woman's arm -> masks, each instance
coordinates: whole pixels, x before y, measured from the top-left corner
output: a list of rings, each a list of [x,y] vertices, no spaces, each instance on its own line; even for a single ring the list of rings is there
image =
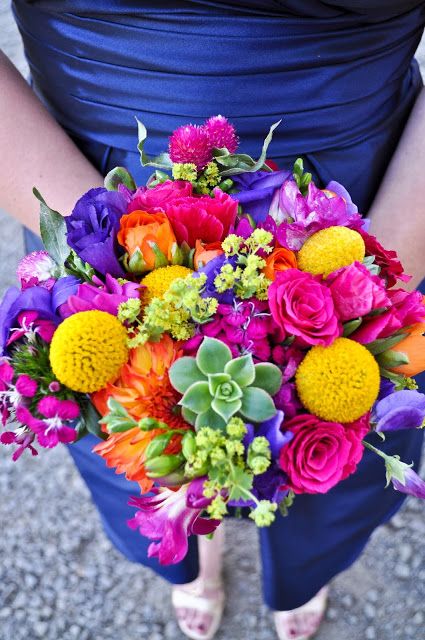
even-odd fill
[[[425,276],[425,89],[423,89],[417,100],[369,213],[371,220],[371,231],[385,247],[396,250],[407,273],[413,276],[408,288],[416,288]]]
[[[38,232],[38,203],[32,193],[32,189],[35,185],[51,207],[66,215],[70,213],[77,199],[91,187],[101,186],[103,181],[102,177],[75,145],[41,103],[21,76],[4,54],[0,52],[0,207],[12,214],[33,231]]]

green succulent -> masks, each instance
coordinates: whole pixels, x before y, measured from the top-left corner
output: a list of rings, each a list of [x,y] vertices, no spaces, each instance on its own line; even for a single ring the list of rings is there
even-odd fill
[[[278,367],[269,363],[254,364],[251,353],[234,359],[228,346],[217,339],[205,337],[197,353],[196,358],[186,356],[178,359],[168,371],[172,386],[184,396],[180,401],[183,418],[197,429],[207,426],[218,429],[224,429],[231,417],[238,414],[250,421],[261,422],[269,419],[275,415],[276,409],[271,396],[278,392],[283,378]]]

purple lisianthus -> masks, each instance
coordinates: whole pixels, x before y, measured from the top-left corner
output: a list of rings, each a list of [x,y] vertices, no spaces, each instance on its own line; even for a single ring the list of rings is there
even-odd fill
[[[8,343],[10,330],[15,327],[18,318],[23,317],[19,314],[26,311],[36,313],[37,321],[42,320],[50,321],[56,326],[61,322],[60,311],[61,304],[64,304],[69,296],[76,292],[80,279],[70,276],[56,281],[52,289],[49,290],[41,286],[33,286],[21,291],[15,287],[9,288],[6,293],[0,306],[0,353],[3,353]]]
[[[375,430],[380,432],[419,428],[421,427],[425,418],[425,395],[415,390],[402,390],[390,394],[378,401],[375,405],[373,412],[372,420],[376,423]]]
[[[411,495],[415,497],[425,499],[425,482],[414,470],[408,467],[404,471],[404,483],[399,480],[393,476],[391,479],[394,489],[406,494]]]
[[[99,310],[104,311],[113,315],[117,315],[119,305],[131,298],[139,298],[142,285],[128,281],[123,284],[107,273],[104,284],[97,276],[93,276],[92,283],[84,283],[79,286],[77,292],[69,297],[67,301],[61,308],[61,316],[66,317],[79,312],[91,310]]]
[[[286,445],[293,437],[293,433],[289,431],[282,432],[281,427],[284,417],[283,411],[277,411],[275,416],[255,427],[249,423],[246,425],[247,429],[247,433],[243,441],[244,446],[247,450],[255,437],[265,437],[269,443],[272,457],[273,460],[278,460],[279,458],[282,447]]]
[[[79,199],[71,215],[65,218],[67,229],[67,242],[80,258],[102,274],[110,273],[113,277],[120,277],[125,275],[122,267],[119,262],[119,249],[117,238],[121,218],[127,211],[126,198],[121,193],[107,190],[101,187],[89,190],[86,194]]]
[[[203,485],[206,477],[195,480],[180,487],[176,492],[166,488],[154,488],[151,495],[131,498],[128,505],[136,507],[138,511],[133,519],[127,520],[130,528],[139,530],[142,535],[154,541],[150,545],[148,551],[148,557],[156,557],[161,565],[177,564],[186,556],[188,549],[188,536],[192,534],[201,535],[212,533],[220,523],[220,521],[202,518],[201,514],[210,501],[203,496]]]
[[[345,226],[355,229],[361,229],[364,225],[364,221],[358,213],[348,194],[342,186],[338,184],[338,191],[346,195],[341,195],[329,189],[323,190],[318,189],[312,181],[308,186],[307,196],[303,196],[294,180],[290,179],[285,181],[280,190],[278,207],[271,212],[279,225],[277,239],[282,246],[295,251],[300,250],[307,238],[322,229],[332,226]],[[334,187],[339,183],[332,183]]]
[[[292,175],[292,171],[285,170],[270,172],[260,170],[255,172],[239,174],[232,177],[238,192],[232,196],[235,199],[242,205],[244,213],[248,213],[256,223],[264,221],[268,214],[272,203],[273,197],[277,189]]]
[[[215,297],[220,303],[229,304],[233,301],[234,295],[233,290],[228,290],[221,294],[217,293],[214,285],[214,281],[216,277],[220,272],[223,265],[228,264],[235,266],[238,257],[234,256],[229,258],[222,254],[211,260],[197,272],[195,272],[194,277],[198,277],[198,273],[204,273],[207,277],[203,294],[204,297]]]

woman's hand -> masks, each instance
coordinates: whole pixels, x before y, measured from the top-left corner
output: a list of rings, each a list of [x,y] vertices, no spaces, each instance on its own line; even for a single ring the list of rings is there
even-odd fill
[[[33,231],[38,232],[38,203],[31,191],[35,185],[51,207],[66,215],[70,213],[77,199],[90,188],[103,185],[103,178],[79,150],[34,94],[23,78],[3,53],[0,52],[0,207],[12,214]]]
[[[425,109],[425,89],[422,89],[413,109],[403,133],[369,213],[371,220],[370,232],[377,237],[384,246],[397,251],[406,273],[412,275],[412,279],[406,288],[415,289],[425,277]]]

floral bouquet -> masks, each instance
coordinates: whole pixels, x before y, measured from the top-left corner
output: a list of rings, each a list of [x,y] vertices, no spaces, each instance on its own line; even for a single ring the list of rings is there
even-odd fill
[[[93,188],[80,198],[68,218],[50,209],[36,190],[41,205],[41,233],[46,249],[23,258],[17,270],[21,287],[7,290],[0,309],[1,349],[0,377],[1,443],[14,446],[14,461],[27,449],[37,456],[37,446],[50,449],[60,443],[71,443],[91,432],[100,438],[93,451],[129,480],[139,483],[142,495],[131,499],[136,515],[128,524],[152,540],[148,553],[164,564],[177,563],[186,555],[190,534],[211,534],[231,508],[246,511],[259,527],[271,525],[279,510],[284,515],[298,493],[324,493],[355,472],[366,446],[384,459],[388,481],[399,491],[425,498],[425,484],[407,464],[375,447],[387,431],[424,427],[425,400],[411,376],[425,369],[425,309],[420,292],[407,292],[396,284],[408,280],[395,253],[386,249],[371,235],[346,190],[335,181],[320,190],[298,160],[292,170],[280,170],[265,157],[276,124],[270,130],[258,160],[237,151],[238,140],[234,127],[220,115],[200,126],[184,125],[171,134],[168,153],[152,159],[145,153],[146,129],[138,122],[141,162],[156,169],[146,186],[138,187],[126,169],[118,168],[106,175],[104,188]]]

